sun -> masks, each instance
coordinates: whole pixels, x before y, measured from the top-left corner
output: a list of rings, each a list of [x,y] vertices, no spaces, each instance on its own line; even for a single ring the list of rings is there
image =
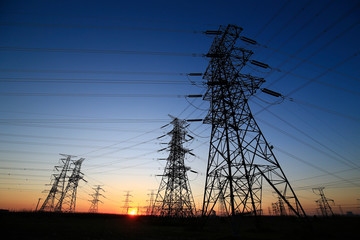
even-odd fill
[[[134,216],[137,215],[137,208],[131,208],[130,210],[129,208],[128,215]]]

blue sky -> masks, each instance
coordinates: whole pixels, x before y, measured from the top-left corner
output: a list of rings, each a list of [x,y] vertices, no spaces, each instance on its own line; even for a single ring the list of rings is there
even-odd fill
[[[258,1],[7,1],[2,1],[0,7],[0,138],[1,208],[12,208],[9,199],[17,197],[27,199],[22,208],[33,208],[38,198],[47,196],[41,192],[48,187],[53,166],[58,162],[60,152],[86,158],[82,169],[89,182],[80,184],[79,195],[81,211],[86,211],[92,186],[103,183],[107,198],[103,207],[105,211],[120,211],[126,190],[131,190],[138,205],[145,205],[149,189],[157,189],[160,179],[154,176],[161,173],[165,164],[155,159],[166,157],[166,153],[157,153],[163,146],[157,138],[171,129],[161,127],[171,121],[168,114],[182,118],[202,118],[207,114],[208,102],[199,99],[185,98],[188,94],[203,94],[205,90],[201,77],[185,76],[189,73],[204,73],[209,59],[201,56],[209,51],[213,38],[202,33],[207,30],[217,30],[220,25],[234,24],[244,28],[242,35],[256,40],[259,44],[254,50],[253,59],[267,63],[274,70],[264,73],[251,70],[252,75],[263,76],[267,82],[262,85],[289,97],[280,104],[273,104],[279,100],[259,92],[249,102],[266,138],[275,148],[275,153],[286,174],[309,210],[314,211],[317,196],[311,192],[312,187],[325,186],[325,192],[345,209],[352,210],[359,198],[359,147],[360,94],[359,59],[360,7],[358,1]],[[187,164],[200,173],[189,176],[197,205],[202,201],[210,128],[209,124],[191,123],[189,129],[196,137],[190,146],[198,158],[189,158]],[[259,111],[270,105],[267,111]]]

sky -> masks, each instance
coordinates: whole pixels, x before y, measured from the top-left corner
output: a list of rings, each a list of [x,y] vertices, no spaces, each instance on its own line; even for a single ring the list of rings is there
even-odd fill
[[[200,98],[190,98],[185,96],[206,93],[205,80],[189,73],[205,73],[210,59],[204,56],[209,50],[214,37],[203,33],[208,30],[218,30],[219,26],[233,24],[243,28],[242,35],[257,41],[252,59],[268,64],[272,68],[261,71],[254,69],[251,74],[263,77],[267,81],[261,86],[280,93],[285,97],[282,101],[259,91],[248,101],[254,116],[268,142],[274,146],[274,153],[308,215],[316,214],[316,201],[321,197],[314,192],[313,188],[323,187],[327,198],[334,200],[333,210],[337,213],[351,212],[360,214],[360,158],[359,129],[360,113],[360,47],[360,5],[358,1],[345,0],[293,1],[280,0],[274,1],[68,1],[39,1],[3,0],[0,6],[0,209],[23,210],[34,210],[40,197],[40,203],[46,198],[54,168],[59,163],[60,153],[74,155],[74,159],[85,158],[81,170],[86,181],[79,182],[76,210],[80,212],[88,212],[95,186],[100,185],[104,190],[98,211],[108,213],[123,213],[125,196],[129,190],[131,206],[141,212],[148,205],[151,195],[159,186],[165,162],[157,159],[167,157],[168,152],[157,152],[171,139],[157,138],[171,131],[170,115],[183,119],[201,119],[205,117],[210,104]],[[187,146],[196,156],[188,156],[184,163],[198,173],[187,172],[197,208],[201,209],[205,180],[211,126],[200,122],[189,122],[188,133],[195,137]],[[276,197],[271,189],[264,189],[264,213]]]

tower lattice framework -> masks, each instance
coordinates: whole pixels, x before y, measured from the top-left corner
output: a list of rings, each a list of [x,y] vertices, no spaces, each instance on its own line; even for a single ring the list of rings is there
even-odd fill
[[[180,217],[187,217],[194,216],[196,212],[195,205],[188,178],[187,171],[191,169],[185,166],[184,160],[187,153],[191,154],[190,150],[183,147],[184,143],[193,138],[187,134],[186,127],[186,121],[174,117],[172,123],[173,129],[167,134],[172,136],[171,140],[168,147],[161,150],[166,150],[170,151],[167,161],[162,177],[156,196],[152,213],[154,215]]]
[[[202,214],[206,216],[212,214],[221,197],[224,201],[227,215],[249,214],[258,216],[262,211],[262,198],[264,181],[270,185],[295,215],[300,216],[306,216],[300,203],[273,152],[271,147],[266,140],[252,114],[247,100],[258,90],[265,79],[246,74],[239,73],[249,61],[253,52],[240,46],[242,28],[232,25],[220,28],[207,55],[210,59],[209,65],[204,75],[208,89],[203,99],[210,101],[210,109],[203,123],[211,124],[211,134]]]
[[[333,216],[334,215],[333,211],[329,203],[329,202],[333,202],[334,204],[334,200],[327,198],[324,193],[324,187],[320,187],[318,188],[314,188],[312,189],[314,193],[320,195],[320,199],[316,200],[317,205],[318,203],[319,209],[323,217]],[[317,192],[319,193],[316,193]]]
[[[99,202],[103,203],[99,198],[100,196],[104,196],[100,193],[100,190],[104,191],[101,187],[101,185],[97,185],[94,189],[95,193],[89,195],[93,197],[93,199],[88,201],[92,202],[91,203],[91,205],[89,209],[89,213],[98,213],[98,204]]]
[[[57,203],[63,195],[65,189],[66,177],[67,177],[71,162],[71,155],[61,154],[60,155],[64,157],[60,159],[61,165],[57,166],[55,166],[55,170],[59,172],[60,173],[57,173],[53,174],[52,185],[47,197],[40,208],[39,211],[55,211],[55,207]]]
[[[85,159],[84,158],[80,158],[80,159],[73,162],[72,165],[72,174],[69,176],[68,181],[66,187],[61,196],[55,208],[55,211],[64,212],[75,212],[76,202],[77,188],[80,180],[85,180],[83,179],[83,175],[80,170],[81,170],[81,166],[83,162]]]

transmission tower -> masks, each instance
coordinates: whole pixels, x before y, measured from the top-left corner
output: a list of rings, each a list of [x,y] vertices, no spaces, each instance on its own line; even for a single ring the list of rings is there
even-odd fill
[[[173,128],[167,135],[171,135],[171,139],[166,148],[159,150],[160,151],[167,150],[170,152],[166,164],[163,175],[160,183],[155,200],[152,214],[163,216],[184,217],[195,216],[195,205],[189,182],[187,174],[187,171],[193,171],[188,167],[186,167],[184,161],[186,153],[192,154],[190,150],[183,148],[184,143],[189,141],[194,138],[186,133],[186,122],[187,121],[172,117],[173,119],[172,123]],[[158,138],[160,138],[166,135],[164,135]]]
[[[326,198],[324,192],[323,193],[324,187],[320,187],[318,188],[314,188],[312,189],[315,194],[320,195],[320,199],[316,200],[315,202],[318,204],[320,212],[321,212],[322,216],[326,217],[331,215],[333,216],[334,214],[331,207],[329,203],[329,201],[334,203],[334,200]]]
[[[60,173],[53,174],[52,185],[47,197],[40,208],[39,211],[55,211],[55,205],[60,199],[63,194],[65,189],[65,185],[67,174],[69,170],[71,161],[71,155],[61,154],[59,154],[65,158],[60,158],[60,162],[62,164],[58,166],[55,166],[55,170]]]
[[[149,204],[146,211],[146,215],[152,215],[150,214],[154,211],[152,209],[154,205],[154,197],[155,195],[154,190],[151,190],[151,193],[147,195],[150,195],[150,199],[146,201],[150,202],[149,203]]]
[[[260,215],[262,208],[262,192],[264,180],[277,193],[293,213],[298,216],[306,216],[301,205],[272,150],[272,146],[268,144],[252,114],[248,102],[249,98],[260,88],[265,79],[240,73],[248,62],[257,67],[267,68],[270,66],[251,59],[253,52],[238,45],[242,42],[255,45],[256,41],[240,36],[242,28],[233,25],[229,25],[211,33],[216,35],[209,52],[206,56],[211,59],[203,78],[207,80],[207,91],[204,96],[204,100],[210,101],[210,110],[203,122],[212,126],[203,204],[202,215],[209,216],[217,204],[220,197],[224,195],[227,213],[232,216],[243,214]]]
[[[72,165],[72,173],[68,179],[68,182],[65,189],[62,194],[55,208],[55,211],[64,212],[75,212],[76,202],[77,188],[80,180],[87,181],[83,179],[83,173],[80,172],[81,167],[82,163],[85,159],[84,158],[80,158],[80,159],[73,162]]]
[[[104,196],[100,193],[100,190],[104,192],[105,192],[104,189],[101,188],[101,185],[98,185],[94,188],[95,192],[96,193],[90,194],[88,194],[94,198],[92,200],[88,200],[91,202],[91,205],[89,209],[89,213],[98,213],[98,204],[99,202],[103,203],[99,198],[100,196]]]
[[[286,211],[283,200],[282,199],[279,195],[278,197],[278,201],[276,203],[272,203],[272,204],[274,215],[287,216]]]
[[[227,216],[226,210],[226,206],[224,194],[220,193],[219,200],[219,214],[217,215],[223,216]]]
[[[129,213],[129,209],[130,207],[129,203],[133,201],[129,200],[131,199],[129,198],[133,196],[130,194],[130,191],[126,191],[126,194],[124,195],[125,197],[124,204],[123,208],[125,212],[124,214],[128,214]]]

